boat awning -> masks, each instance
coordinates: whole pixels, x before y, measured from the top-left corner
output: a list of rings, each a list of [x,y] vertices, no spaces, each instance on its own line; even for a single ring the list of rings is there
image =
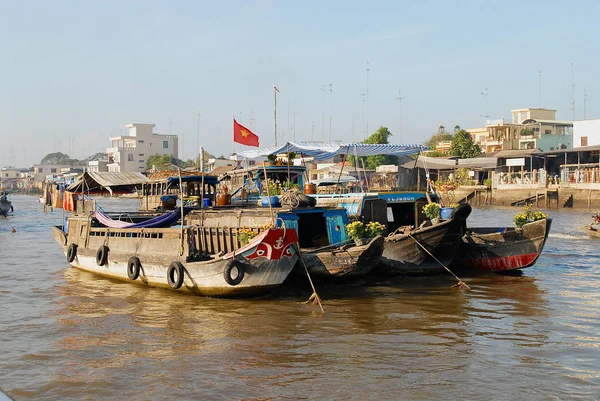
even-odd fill
[[[263,157],[274,154],[293,152],[312,157],[317,161],[329,159],[337,155],[368,156],[381,154],[399,156],[414,154],[428,149],[422,145],[406,144],[397,145],[395,144],[375,144],[353,143],[328,142],[302,141],[300,142],[288,142],[280,146],[265,148],[240,151],[237,155],[248,158],[256,158]]]
[[[153,182],[142,174],[138,172],[86,172],[79,176],[74,183],[67,187],[67,191],[74,192],[78,192],[97,191],[105,189],[112,193],[115,190],[131,192],[133,189],[142,184]]]
[[[323,186],[334,185],[338,184],[338,177],[326,177],[321,179],[311,180],[310,182],[315,184],[318,186]],[[339,182],[340,184],[344,184],[359,181],[355,177],[347,175],[343,175],[339,177]]]

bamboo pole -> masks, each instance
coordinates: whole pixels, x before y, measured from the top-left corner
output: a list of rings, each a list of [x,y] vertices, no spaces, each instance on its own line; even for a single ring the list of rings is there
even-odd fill
[[[275,226],[275,221],[274,219],[272,206],[271,202],[269,189],[268,184],[268,180],[266,167],[264,161],[263,164],[263,169],[265,177],[265,184],[267,195],[270,212],[270,214],[272,221],[273,226]]]
[[[181,167],[178,167],[178,173],[180,192],[180,197],[181,203],[180,207],[181,215],[180,220],[181,218],[181,233],[180,252],[180,256],[182,256],[184,252],[184,210],[183,189],[181,171]]]

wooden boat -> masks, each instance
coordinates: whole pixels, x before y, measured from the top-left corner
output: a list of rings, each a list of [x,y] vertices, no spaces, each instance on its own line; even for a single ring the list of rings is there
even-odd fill
[[[374,237],[367,245],[356,246],[347,234],[345,227],[348,221],[345,209],[307,207],[303,208],[291,208],[283,207],[273,208],[273,216],[268,208],[252,206],[253,207],[211,207],[190,212],[187,219],[212,230],[225,226],[249,229],[257,233],[262,232],[266,226],[272,225],[274,218],[278,226],[297,230],[301,255],[294,272],[295,276],[306,275],[304,269],[305,265],[312,278],[318,281],[345,281],[366,275],[375,267],[383,251],[383,236]]]
[[[95,201],[77,201],[76,212],[66,220],[66,225],[53,227],[54,236],[72,266],[99,275],[133,283],[182,291],[201,296],[230,297],[251,296],[264,293],[281,285],[292,270],[298,258],[296,233],[295,229],[273,228],[264,231],[246,245],[239,243],[238,230],[223,227],[213,230],[194,224],[177,227],[172,226],[153,228],[144,227],[144,221],[139,216],[137,223],[122,228],[110,228],[100,222],[112,217],[104,212],[104,217],[97,219]],[[148,217],[147,223],[153,220],[161,224],[171,224],[168,214]]]
[[[536,262],[545,244],[551,227],[552,219],[548,218],[525,224],[522,228],[508,228],[504,227],[484,228],[468,228],[461,242],[459,252],[451,267],[463,270],[468,270],[480,272],[503,272],[530,267]]]
[[[590,238],[600,238],[600,230],[597,228],[593,227],[593,224],[589,226],[587,226],[584,228],[587,234]]]
[[[447,266],[454,260],[466,226],[465,220],[471,212],[471,206],[467,204],[461,204],[454,210],[450,219],[434,224],[429,222],[415,229],[393,233],[385,238],[384,250],[376,272],[386,275],[422,275],[442,273],[445,269],[440,262]]]

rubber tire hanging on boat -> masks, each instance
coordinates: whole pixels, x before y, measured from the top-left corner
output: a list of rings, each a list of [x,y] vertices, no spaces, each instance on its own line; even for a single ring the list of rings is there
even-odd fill
[[[96,257],[96,262],[98,266],[103,266],[107,264],[108,258],[109,249],[107,245],[103,245],[97,250]]]
[[[68,262],[69,263],[73,262],[77,255],[77,245],[73,243],[71,243],[68,248],[67,251],[66,257]]]
[[[141,263],[139,258],[134,256],[130,258],[129,259],[127,265],[127,272],[129,279],[134,280],[135,280],[139,277],[141,268]]]
[[[224,270],[224,278],[227,283],[232,286],[235,286],[241,283],[244,277],[245,273],[243,263],[237,260],[231,260],[226,266]],[[231,274],[234,268],[237,268],[238,273],[235,279],[233,278]]]
[[[170,265],[167,271],[167,279],[169,286],[173,289],[179,289],[183,285],[184,277],[184,268],[182,264],[177,261],[173,261]]]

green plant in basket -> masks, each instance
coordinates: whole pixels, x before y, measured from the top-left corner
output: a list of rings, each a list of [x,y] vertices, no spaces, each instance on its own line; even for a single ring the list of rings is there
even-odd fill
[[[378,222],[372,221],[366,225],[366,236],[369,238],[373,238],[379,235],[383,235],[385,231],[385,226]]]
[[[241,228],[238,232],[238,238],[240,242],[241,245],[243,246],[249,243],[251,239],[252,239],[257,236],[258,233],[253,231],[249,228]]]
[[[277,180],[273,180],[269,178],[266,180],[266,184],[263,184],[262,193],[263,196],[275,196],[280,195],[280,194],[282,187],[281,183]],[[268,192],[267,190],[268,187]]]
[[[439,217],[440,209],[441,209],[439,204],[437,203],[429,203],[423,207],[423,212],[426,216],[427,218],[432,219],[437,218]]]
[[[354,240],[360,239],[365,237],[366,233],[365,227],[363,223],[359,221],[355,221],[353,222],[348,224],[346,227],[348,235]]]
[[[515,215],[514,220],[515,225],[520,228],[527,224],[527,223],[545,219],[549,216],[542,212],[536,212],[532,211],[531,205],[525,205],[523,211]]]

